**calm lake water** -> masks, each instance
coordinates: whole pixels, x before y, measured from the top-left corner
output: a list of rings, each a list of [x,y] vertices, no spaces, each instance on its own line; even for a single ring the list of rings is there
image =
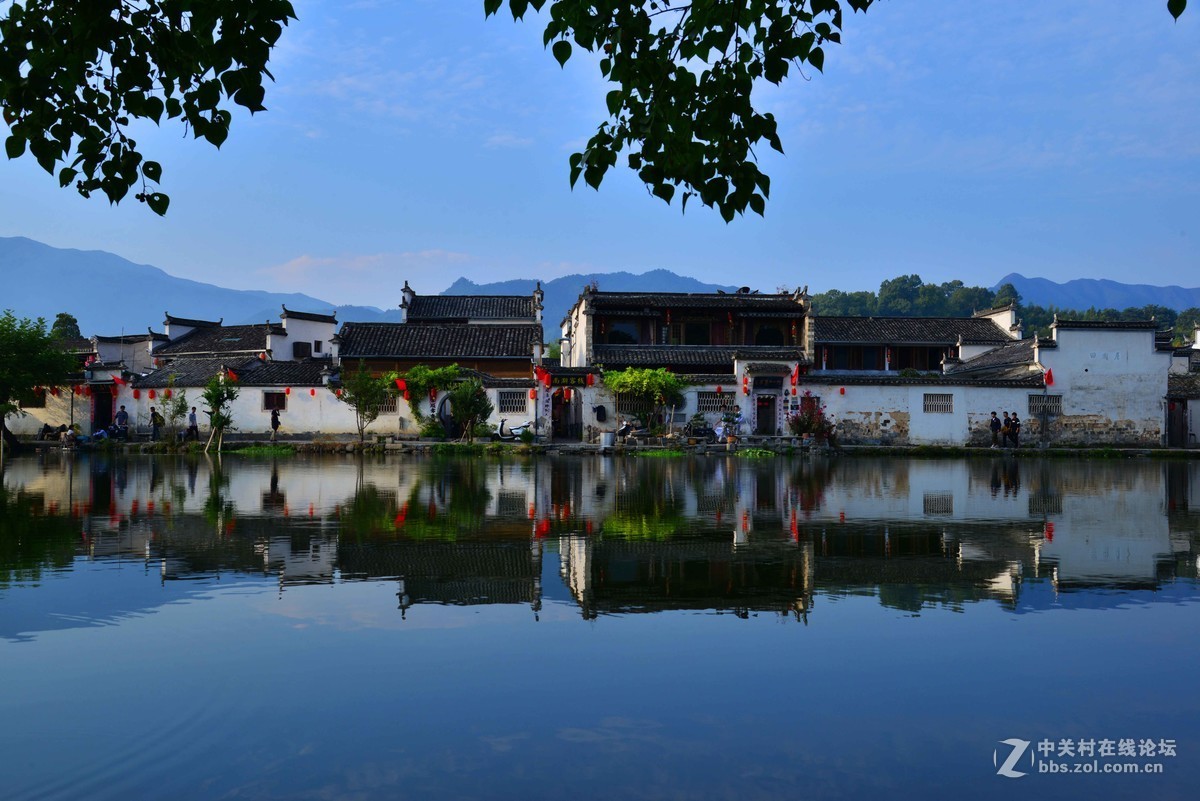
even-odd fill
[[[50,456],[9,461],[0,494],[0,794],[4,799],[425,799],[1194,798],[1200,776],[1200,581],[1200,464],[1012,459],[954,461],[692,458],[225,460],[222,464],[151,457]]]

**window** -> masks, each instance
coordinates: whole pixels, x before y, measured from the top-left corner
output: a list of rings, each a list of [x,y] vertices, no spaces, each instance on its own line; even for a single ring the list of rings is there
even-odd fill
[[[777,324],[770,325],[762,325],[758,330],[755,336],[755,345],[764,346],[781,346],[785,344],[785,337],[782,328]]]
[[[954,506],[953,501],[953,494],[948,492],[929,492],[923,494],[923,511],[926,516],[935,515],[952,515]]]
[[[389,393],[386,398],[379,406],[379,415],[398,414],[398,395]]]
[[[264,411],[272,411],[274,410],[285,411],[287,407],[287,395],[281,391],[269,391],[263,390],[263,405],[262,407]]]
[[[320,340],[314,340],[312,344],[312,353],[317,354],[322,353],[323,342]]]
[[[711,344],[711,325],[706,321],[699,321],[697,322],[685,322],[683,328],[683,345],[707,345]]]
[[[628,321],[610,322],[601,325],[607,329],[607,339],[605,340],[607,344],[638,344],[640,340],[639,333],[639,328],[636,322]]]
[[[651,410],[651,406],[644,401],[640,396],[625,393],[616,395],[616,413],[620,416],[625,417],[632,416],[641,418],[645,415],[648,415]]]
[[[1043,414],[1054,416],[1062,416],[1062,395],[1030,395],[1028,398],[1028,417],[1039,417]]]
[[[497,410],[499,414],[522,415],[527,414],[528,408],[528,395],[526,390],[499,390],[497,394]]]
[[[294,359],[302,359],[310,357],[312,354],[312,345],[308,342],[294,342],[292,349]]]
[[[699,391],[697,395],[697,412],[701,414],[722,413],[732,410],[734,403],[734,394],[730,392],[724,392],[720,394],[710,391]]]
[[[807,393],[800,397],[800,410],[803,415],[812,415],[821,410],[821,400],[820,396],[812,395]]]
[[[924,396],[924,413],[953,413],[953,394],[942,394],[926,393]]]

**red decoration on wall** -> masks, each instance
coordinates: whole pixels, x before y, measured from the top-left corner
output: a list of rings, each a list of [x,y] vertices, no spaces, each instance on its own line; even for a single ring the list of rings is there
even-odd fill
[[[431,405],[435,403],[437,398],[438,391],[436,387],[432,387],[429,391],[429,398]]]
[[[113,384],[119,386],[123,386],[128,383],[126,379],[119,375],[113,375],[112,378]]]
[[[148,393],[148,397],[152,400],[156,398],[156,392],[154,389],[150,389]]]
[[[588,373],[585,380],[586,385],[590,387],[594,385],[595,381],[595,375],[591,373]]]
[[[164,390],[164,397],[168,399],[172,397],[173,393],[172,389],[168,388]]]
[[[1053,385],[1054,381],[1052,370],[1053,369],[1047,368],[1044,378],[1046,386],[1050,386]]]
[[[60,392],[59,391],[59,387],[55,386],[50,388],[51,395],[55,397],[59,396]]]
[[[536,400],[537,396],[537,392],[536,388],[531,388],[529,391],[529,398],[532,400]]]
[[[844,386],[839,388],[839,394],[841,395],[845,395],[845,388]]]
[[[335,392],[336,397],[341,398],[343,394],[343,390],[339,387]],[[407,400],[407,392],[405,396]]]
[[[132,393],[133,398],[135,399],[139,399],[140,397],[140,390],[138,389],[134,389]]]
[[[289,395],[290,397],[291,392],[291,388],[289,387],[285,387],[284,391],[285,395]]]
[[[405,379],[401,378],[397,378],[395,381],[398,390],[402,392],[407,391],[407,384]]]
[[[310,396],[315,397],[316,393],[316,392],[315,388],[310,388]]]
[[[717,385],[716,388],[716,394],[719,395],[723,394],[723,388],[721,385]]]
[[[572,395],[572,390],[569,388],[564,388],[562,391],[562,397],[564,402],[570,402]]]
[[[258,356],[258,357],[261,361],[265,361],[267,357],[265,352],[260,352]]]

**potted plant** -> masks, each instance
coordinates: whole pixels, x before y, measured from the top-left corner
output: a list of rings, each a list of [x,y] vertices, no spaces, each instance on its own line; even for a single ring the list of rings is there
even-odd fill
[[[798,411],[787,416],[787,422],[789,430],[794,436],[800,437],[804,444],[811,444],[812,441],[823,442],[828,439],[832,425],[825,415],[825,407],[820,405],[817,398],[807,389],[801,398],[800,407]]]

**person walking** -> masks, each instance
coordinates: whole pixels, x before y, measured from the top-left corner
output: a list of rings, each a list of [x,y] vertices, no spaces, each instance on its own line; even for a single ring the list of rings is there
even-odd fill
[[[997,411],[992,411],[989,426],[991,433],[991,448],[994,449],[998,448],[1000,443],[1000,435],[1002,424],[997,415]]]
[[[271,429],[271,436],[270,438],[273,443],[277,438],[277,432],[281,424],[279,410],[274,408],[271,413],[270,425]]]
[[[149,410],[150,415],[151,435],[151,441],[158,441],[161,428],[166,422],[161,414],[157,411],[155,407],[151,406]]]
[[[1013,448],[1019,448],[1019,438],[1021,426],[1021,422],[1016,412],[1012,412],[1009,424],[1010,426],[1010,431],[1009,435]]]

